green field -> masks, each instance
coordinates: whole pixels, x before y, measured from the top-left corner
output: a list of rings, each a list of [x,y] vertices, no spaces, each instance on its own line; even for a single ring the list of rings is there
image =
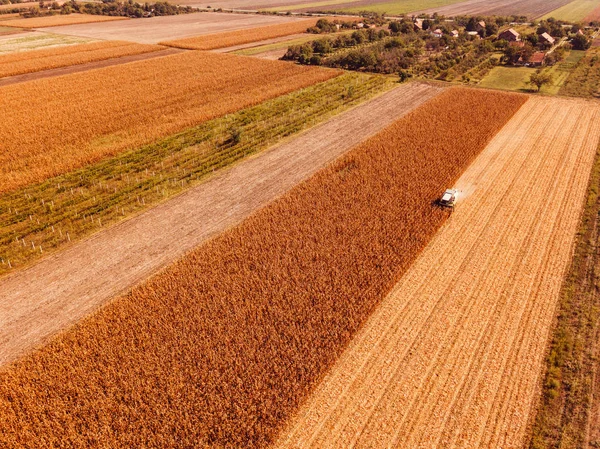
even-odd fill
[[[524,92],[528,92],[537,89],[528,84],[531,74],[535,73],[537,69],[526,67],[516,67],[500,66],[492,69],[489,73],[479,84],[480,87]],[[571,51],[565,59],[565,60],[551,67],[543,69],[554,77],[551,85],[542,86],[541,92],[546,94],[557,95],[565,82],[577,64],[586,53],[583,51]]]
[[[542,17],[542,19],[546,19],[552,17],[559,20],[574,22],[580,22],[590,13],[596,8],[600,6],[600,0],[575,0],[570,3],[549,13]]]
[[[377,75],[347,73],[333,79],[283,96],[258,105],[205,123],[154,143],[35,185],[28,186],[0,196],[0,275],[16,267],[21,267],[42,256],[41,248],[46,253],[60,248],[149,207],[204,181],[216,171],[229,166],[276,143],[397,85],[393,78]]]
[[[421,10],[440,7],[462,2],[466,0],[393,0],[395,1],[390,1],[367,5],[356,6],[350,8],[342,9],[343,12],[348,12],[357,13],[363,11],[370,11],[379,13],[383,13],[391,15],[399,15]]]
[[[383,1],[379,3],[359,5],[360,6],[344,7],[349,3],[356,3],[358,0],[324,0],[311,3],[298,4],[272,8],[266,10],[276,12],[305,10],[311,8],[320,8],[323,10],[333,10],[342,12],[357,13],[363,11],[369,11],[394,15],[398,15],[426,9],[440,7],[465,1],[466,0],[403,0]]]

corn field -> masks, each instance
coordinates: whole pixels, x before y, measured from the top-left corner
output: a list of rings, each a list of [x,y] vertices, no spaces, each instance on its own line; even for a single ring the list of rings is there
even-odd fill
[[[179,54],[48,79],[42,79],[0,88],[0,108],[3,112],[3,125],[0,131],[0,193],[71,171],[134,147],[148,143],[211,119],[340,75],[339,71],[296,66],[282,62],[250,59],[237,56],[198,52],[187,52]]]
[[[71,46],[0,55],[0,78],[81,64],[115,58],[164,50],[162,46],[140,44],[121,41],[102,41]]]

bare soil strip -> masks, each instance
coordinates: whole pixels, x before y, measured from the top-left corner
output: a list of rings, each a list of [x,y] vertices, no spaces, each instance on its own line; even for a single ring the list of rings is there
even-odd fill
[[[251,213],[307,177],[332,160],[438,93],[441,89],[425,85],[413,84],[400,87],[308,131],[297,138],[241,163],[223,174],[135,218],[118,225],[41,262],[29,269],[0,280],[0,365],[11,361],[24,352],[40,344],[44,339],[78,320],[121,292],[125,291],[212,236],[240,222]]]
[[[179,39],[201,35],[240,30],[269,25],[294,22],[307,19],[282,16],[247,14],[213,13],[205,12],[180,15],[156,17],[139,20],[133,20],[75,25],[48,28],[46,31],[59,34],[110,40],[127,40],[133,42],[155,44],[161,41]]]
[[[47,70],[8,77],[0,79],[0,87],[40,79],[53,77],[92,70],[100,68],[118,65],[155,58],[162,57],[178,53],[184,52],[185,50],[171,48],[150,53],[139,54],[104,60]]]
[[[446,6],[418,11],[413,13],[414,15],[423,14],[432,14],[436,12],[442,15],[448,16],[471,15],[523,15],[534,19],[542,16],[571,2],[573,0],[470,0]]]
[[[522,447],[539,385],[547,341],[566,267],[572,257],[572,247],[600,134],[600,109],[596,104],[580,101],[531,98],[488,146],[456,184],[461,193],[457,210],[381,305],[275,445],[279,448],[303,447],[508,448]]]

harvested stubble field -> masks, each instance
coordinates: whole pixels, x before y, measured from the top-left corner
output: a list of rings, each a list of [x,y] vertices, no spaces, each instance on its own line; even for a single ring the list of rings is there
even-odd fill
[[[242,162],[231,169],[220,171],[205,183],[141,215],[102,232],[49,258],[24,271],[19,271],[0,281],[0,365],[10,362],[40,344],[47,337],[75,322],[177,259],[210,237],[239,223],[251,213],[291,188],[345,152],[437,94],[441,89],[425,85],[411,84],[398,87],[375,99],[334,117],[330,120],[253,158]]]
[[[31,51],[44,48],[57,47],[85,43],[91,40],[79,37],[58,35],[34,31],[27,31],[16,35],[9,35],[4,37],[0,37],[0,55],[17,52]]]
[[[267,26],[246,30],[235,31],[210,35],[199,36],[185,39],[161,42],[160,44],[173,47],[192,50],[209,50],[221,48],[227,48],[254,42],[258,42],[305,32],[310,27],[314,26],[318,19],[308,19],[291,23]]]
[[[53,251],[145,209],[202,181],[216,171],[275,144],[282,139],[299,132],[391,88],[395,84],[389,78],[364,74],[348,73],[325,82],[285,95],[238,112],[206,122],[199,126],[151,144],[35,185],[28,186],[0,196],[0,274],[12,271]],[[413,100],[412,89],[406,98]],[[389,111],[384,103],[381,111]],[[379,117],[379,122],[384,123],[386,119]]]
[[[554,10],[542,17],[542,19],[547,19],[552,17],[558,20],[563,20],[573,22],[581,22],[595,9],[600,5],[599,0],[573,0],[573,1],[560,8]]]
[[[293,65],[283,62],[252,59],[226,54],[188,52],[179,54],[59,77],[28,82],[0,88],[0,108],[3,112],[3,126],[0,132],[0,193],[5,192],[67,172],[136,146],[147,143],[218,116],[233,112],[283,94],[338,76],[342,72]]]
[[[370,319],[280,439],[278,447],[520,448],[525,447],[527,427],[536,402],[548,339],[565,271],[571,260],[573,243],[600,134],[600,108],[596,104],[575,100],[531,98],[455,184],[461,193],[456,211]]]
[[[598,287],[597,274],[600,267],[600,151],[599,147],[590,179],[586,204],[579,228],[574,256],[569,272],[563,285],[550,347],[546,361],[546,370],[529,449],[556,449],[593,448],[600,447],[600,360],[598,356],[600,348],[600,291]]]
[[[0,26],[14,27],[28,29],[60,26],[78,24],[82,24],[128,20],[126,17],[104,16],[100,15],[74,14],[64,15],[55,15],[51,16],[27,18],[6,20],[0,20]]]
[[[71,46],[16,53],[5,55],[0,55],[0,78],[34,72],[104,60],[159,51],[165,48],[158,46],[115,41],[97,42]]]
[[[533,19],[538,18],[546,14],[571,2],[573,0],[470,0],[442,7],[427,9],[413,13],[416,14],[432,14],[436,12],[447,17],[466,15],[524,15]]]
[[[161,41],[180,39],[205,34],[211,34],[285,23],[293,23],[302,19],[281,15],[216,13],[217,12],[205,12],[168,16],[164,16],[116,22],[109,22],[48,28],[47,31],[74,36],[79,36],[107,40],[123,40],[141,43],[155,44]]]
[[[525,97],[504,93],[455,89],[445,92],[392,125],[230,231],[215,238],[127,295],[113,302],[36,353],[25,358],[0,374],[0,414],[5,431],[0,437],[4,445],[137,446],[181,447],[206,446],[262,447],[271,442],[282,425],[343,350],[362,323],[447,218],[447,213],[433,206],[432,201],[455,180],[524,102]],[[470,110],[471,114],[454,114],[455,110]]]

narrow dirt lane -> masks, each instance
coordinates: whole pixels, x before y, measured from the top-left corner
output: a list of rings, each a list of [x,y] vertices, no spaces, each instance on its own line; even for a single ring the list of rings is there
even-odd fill
[[[572,247],[592,163],[600,136],[600,108],[597,104],[570,100],[531,98],[457,182],[461,199],[454,214],[369,321],[279,440],[277,448],[308,447],[489,448],[520,448],[524,443],[526,428],[538,389],[546,344],[564,274],[572,254]]]
[[[122,223],[41,262],[31,268],[0,280],[0,365],[15,359],[19,354],[40,344],[44,339],[81,318],[120,293],[125,291],[212,236],[238,223],[254,211],[269,202],[357,144],[440,92],[440,88],[417,84],[409,84],[397,88],[369,102],[342,114],[284,143],[239,164],[199,186],[135,218]]]

